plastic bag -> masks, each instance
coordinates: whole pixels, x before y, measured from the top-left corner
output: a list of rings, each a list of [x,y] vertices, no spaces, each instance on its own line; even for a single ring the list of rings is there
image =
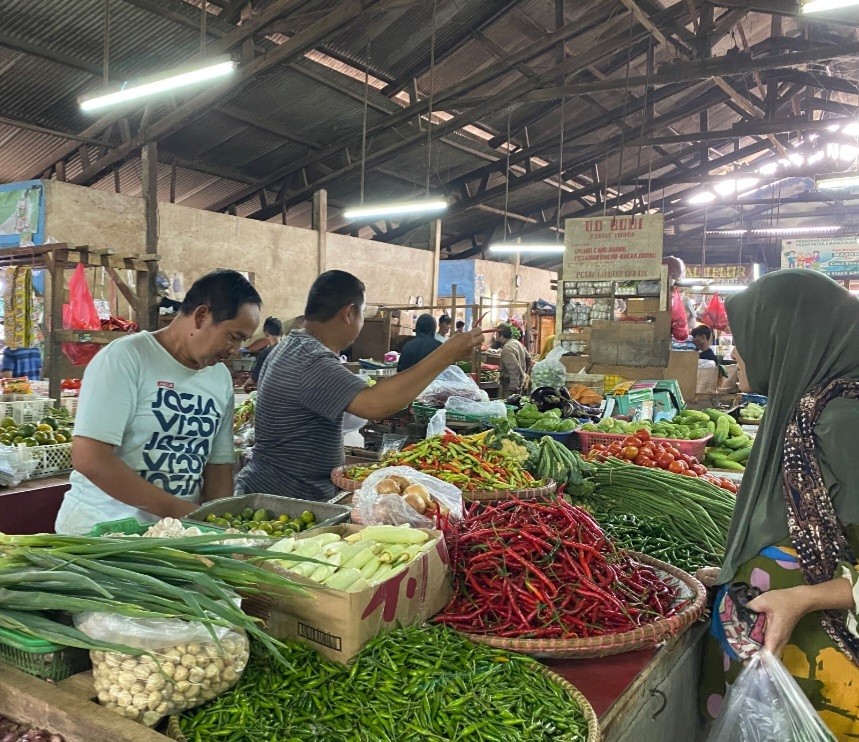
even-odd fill
[[[777,740],[781,742],[834,742],[835,738],[826,727],[799,686],[779,660],[766,649],[762,649],[750,659],[728,691],[719,716],[706,742],[761,742]]]
[[[457,366],[453,365],[442,371],[436,379],[420,394],[416,400],[419,404],[435,407],[443,407],[449,397],[454,396],[464,397],[473,401],[488,401],[488,395],[477,385],[473,379]]]
[[[164,716],[200,705],[233,687],[239,679],[248,661],[249,649],[247,638],[241,630],[222,627],[212,627],[219,641],[214,640],[208,628],[202,624],[175,619],[137,619],[110,613],[91,612],[74,615],[76,628],[92,638],[147,650],[153,655],[136,656],[107,651],[91,651],[94,684],[99,702],[107,708],[147,726],[154,726]]]
[[[728,326],[728,319],[723,299],[718,294],[714,294],[703,313],[701,317],[703,323],[715,330],[724,331]]]
[[[446,409],[441,409],[434,414],[427,425],[426,438],[431,438],[435,436],[439,436],[444,434],[446,430]]]
[[[679,342],[687,340],[689,336],[689,330],[686,312],[682,296],[679,290],[675,287],[672,292],[671,305],[671,333],[673,338]]]
[[[531,372],[531,387],[532,391],[537,388],[544,387],[560,388],[566,386],[566,377],[567,371],[560,359],[565,355],[566,351],[562,346],[558,346],[548,353],[545,359],[537,362],[534,366]]]
[[[85,270],[83,264],[78,264],[69,282],[69,303],[63,305],[63,325],[65,329],[78,330],[101,330],[102,326],[95,304],[86,281]],[[62,346],[62,351],[74,365],[80,366],[88,364],[96,354],[103,346],[96,343],[86,343],[64,342]]]
[[[420,513],[407,502],[401,494],[378,494],[377,485],[384,480],[394,476],[406,478],[411,484],[422,485],[436,503],[448,509],[450,518],[461,519],[463,514],[463,501],[461,491],[455,486],[406,466],[385,468],[375,471],[366,479],[354,497],[354,511],[363,525],[385,524],[392,525],[409,525],[419,528],[435,528],[435,523],[432,518]]]
[[[507,416],[507,409],[505,404],[500,400],[480,402],[476,402],[466,398],[455,396],[448,398],[445,404],[445,409],[450,412],[476,416],[487,419],[504,418]]]

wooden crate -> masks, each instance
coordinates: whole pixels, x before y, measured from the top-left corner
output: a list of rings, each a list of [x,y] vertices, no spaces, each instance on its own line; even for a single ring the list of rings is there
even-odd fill
[[[50,683],[22,672],[5,664],[0,664],[0,714],[21,723],[48,729],[63,736],[67,742],[164,742],[170,738],[140,724],[124,718],[114,712],[104,708],[94,701],[95,696],[91,672],[80,673],[58,683]]]

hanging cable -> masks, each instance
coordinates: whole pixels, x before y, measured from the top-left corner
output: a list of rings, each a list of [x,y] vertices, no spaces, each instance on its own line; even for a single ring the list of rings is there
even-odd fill
[[[511,132],[511,114],[512,108],[508,105],[508,110],[506,136],[506,153],[505,180],[504,222],[503,227],[504,234],[503,241],[505,245],[507,243],[508,225],[509,184],[510,178],[510,158],[511,146],[510,142]]]
[[[624,94],[624,101],[622,117],[620,124],[621,134],[618,173],[618,180],[617,195],[615,207],[615,212],[619,211],[622,184],[624,152],[626,136],[626,120],[628,109],[631,67],[632,43],[633,30],[635,23],[635,16],[630,12],[630,22],[627,46],[628,50],[626,68]],[[607,198],[604,207],[604,217],[607,209]],[[607,176],[606,194],[608,190],[608,178]]]
[[[371,20],[368,20],[367,33],[367,41],[365,67],[362,124],[361,162],[360,181],[360,204],[364,205],[365,189],[366,153],[369,88],[369,74],[371,43]]]
[[[558,178],[558,189],[556,219],[556,243],[560,244],[561,227],[560,229],[561,219],[562,193],[563,181],[564,147],[565,121],[565,109],[566,99],[564,96],[561,106],[559,145]]]
[[[110,39],[110,0],[103,0],[104,14],[104,38],[103,61],[103,84],[106,89],[109,84],[109,61]]]
[[[645,133],[645,126],[648,117],[647,112],[650,78],[652,69],[653,39],[652,31],[648,39],[648,47],[646,57],[646,75],[645,88],[642,105],[641,123],[639,137],[638,158],[636,168],[635,200],[639,200],[639,189],[640,185],[639,181],[642,157],[642,147],[641,142]],[[651,148],[651,164],[652,162],[652,146]]]
[[[208,14],[207,8],[208,4],[208,0],[202,0],[201,10],[202,9],[201,15],[200,36],[200,56],[205,59],[206,53],[207,16]]]
[[[427,163],[425,188],[426,196],[429,196],[430,191],[431,155],[433,116],[434,82],[437,14],[437,0],[433,0],[433,8],[431,32],[430,65],[427,129]]]

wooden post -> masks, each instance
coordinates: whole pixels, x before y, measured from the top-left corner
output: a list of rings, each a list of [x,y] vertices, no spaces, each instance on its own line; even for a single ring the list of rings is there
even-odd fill
[[[327,190],[322,189],[315,192],[313,196],[312,228],[317,231],[317,275],[321,275],[326,270],[327,260],[327,233],[328,229],[327,196]]]
[[[456,322],[457,300],[457,285],[453,284],[451,287],[451,311],[450,315],[451,319],[451,336],[455,330]]]
[[[57,251],[45,256],[49,283],[49,312],[48,341],[47,345],[48,351],[45,367],[48,371],[49,381],[49,397],[56,400],[56,404],[60,404],[61,381],[60,366],[62,354],[61,344],[58,338],[58,332],[63,326],[62,310],[65,297],[64,262],[59,264]]]
[[[430,237],[429,244],[433,252],[432,282],[431,293],[431,305],[436,305],[438,301],[439,289],[440,258],[441,236],[441,219],[435,219],[430,224]]]
[[[482,353],[481,349],[476,349],[473,354],[472,359],[472,372],[477,374],[477,383],[479,383],[482,358]],[[478,311],[477,318],[473,321],[477,321],[483,314],[483,298],[479,296]]]
[[[158,248],[157,154],[157,146],[154,141],[144,145],[142,149],[142,190],[145,202],[145,245],[147,254],[158,254]],[[142,330],[156,330],[157,326],[156,283],[157,263],[148,263],[149,269],[146,274],[139,273],[136,288],[138,297],[137,312],[137,321]]]

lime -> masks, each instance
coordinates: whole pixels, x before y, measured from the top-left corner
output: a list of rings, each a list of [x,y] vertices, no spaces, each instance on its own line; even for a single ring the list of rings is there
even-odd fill
[[[38,441],[32,437],[26,437],[21,441],[28,447],[35,447],[39,445]]]
[[[265,509],[260,508],[253,513],[252,520],[259,522],[267,520],[268,514]]]
[[[0,427],[4,428],[13,428],[17,427],[17,424],[12,417],[5,417],[0,423]]]
[[[60,427],[58,422],[55,417],[47,416],[40,421],[40,426],[45,425],[49,426],[52,430],[56,430]]]
[[[216,519],[217,521],[217,516],[213,513],[209,513],[211,514],[207,515],[206,520],[209,523],[213,523]]]
[[[230,521],[234,519],[234,517],[231,513],[227,512],[224,512],[221,517],[225,520]]]
[[[22,443],[24,439],[22,435],[15,435],[13,439],[13,443],[16,444]]]
[[[287,523],[291,520],[289,516],[285,514],[280,514],[282,515],[278,516],[278,521],[282,523]]]
[[[310,511],[307,510],[302,512],[300,517],[302,522],[305,524],[309,524],[314,522],[315,518],[314,514]]]
[[[299,518],[293,518],[290,523],[291,527],[297,531],[301,531],[304,527],[304,524]]]
[[[40,444],[44,444],[48,442],[49,436],[45,432],[41,430],[37,430],[32,437]]]
[[[240,517],[245,520],[249,520],[253,518],[254,512],[252,508],[246,506],[241,512]]]

